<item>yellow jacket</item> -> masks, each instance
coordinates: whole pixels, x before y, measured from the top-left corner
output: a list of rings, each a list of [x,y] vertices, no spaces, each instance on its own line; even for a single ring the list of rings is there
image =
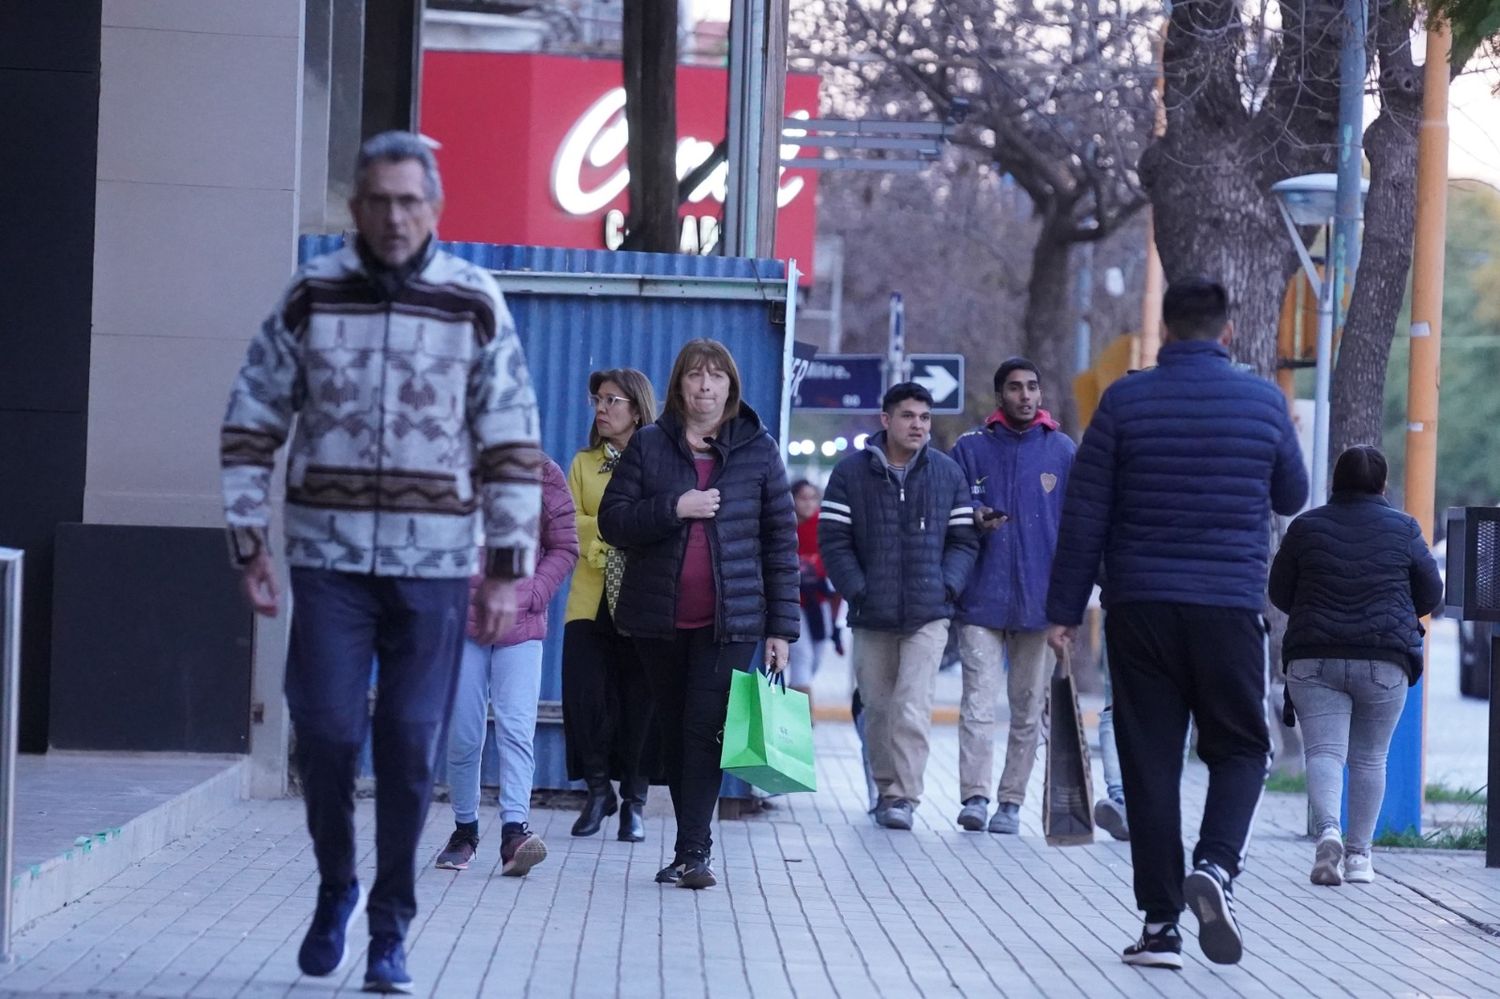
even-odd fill
[[[604,590],[604,574],[606,554],[610,546],[599,537],[597,517],[603,494],[613,474],[601,470],[606,457],[603,445],[578,451],[569,468],[567,483],[575,505],[579,552],[579,560],[573,573],[565,614],[565,623],[577,620],[592,620],[596,617]]]

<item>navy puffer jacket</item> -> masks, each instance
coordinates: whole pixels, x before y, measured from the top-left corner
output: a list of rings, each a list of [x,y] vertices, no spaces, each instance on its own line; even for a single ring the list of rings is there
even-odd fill
[[[1081,444],[1069,480],[1048,594],[1047,615],[1051,624],[1079,625],[1103,558],[1105,607],[1135,602],[1161,602],[1256,610],[1263,609],[1269,560],[1271,512],[1294,515],[1307,499],[1307,476],[1284,396],[1273,383],[1232,366],[1227,349],[1216,341],[1170,341],[1161,348],[1157,367],[1125,376],[1106,390]]]
[[[1441,604],[1443,584],[1434,559],[1414,518],[1391,507],[1382,495],[1336,492],[1327,504],[1294,519],[1272,565],[1269,582],[1270,601],[1290,616],[1283,644],[1283,663],[1310,658],[1376,659],[1401,664],[1413,685],[1422,672],[1423,634],[1419,619]]]
[[[904,482],[898,481],[884,456],[885,432],[870,437],[864,449],[842,459],[833,469],[820,510],[818,541],[827,573],[835,588],[848,600],[850,627],[910,633],[932,621],[951,618],[975,562],[978,546],[967,480],[956,461],[933,447],[924,447],[908,465]]]
[[[708,487],[720,490],[721,504],[716,516],[707,521],[717,601],[715,635],[719,643],[759,641],[767,636],[796,641],[800,627],[799,581],[794,508],[778,446],[752,409],[742,403],[738,416],[727,422],[710,442],[718,458]],[[615,468],[600,504],[598,524],[602,539],[626,553],[626,567],[614,620],[622,634],[663,639],[675,633],[679,577],[690,525],[675,512],[679,496],[698,487],[694,459],[679,421],[669,413],[635,433]]]

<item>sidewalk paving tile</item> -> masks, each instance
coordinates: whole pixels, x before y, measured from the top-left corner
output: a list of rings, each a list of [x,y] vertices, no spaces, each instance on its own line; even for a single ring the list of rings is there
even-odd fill
[[[1191,917],[1184,924],[1186,968],[1180,973],[1133,969],[1119,962],[1118,951],[1138,934],[1127,845],[1103,839],[1089,847],[1052,848],[1041,837],[1039,764],[1018,837],[963,832],[957,828],[956,733],[935,729],[926,793],[911,834],[878,829],[866,814],[857,743],[848,724],[818,725],[820,793],[779,798],[757,817],[715,825],[717,889],[693,892],[653,884],[654,872],[670,858],[671,819],[648,815],[646,844],[569,836],[572,814],[537,810],[532,824],[548,843],[549,859],[524,880],[499,877],[499,826],[491,808],[482,823],[480,853],[468,871],[454,874],[430,866],[452,827],[447,806],[435,806],[421,842],[418,913],[409,936],[409,963],[421,995],[448,997],[746,997],[1077,996],[1253,997],[1310,994],[1333,996],[1478,996],[1500,994],[1500,872],[1485,870],[1480,854],[1378,850],[1374,885],[1321,889],[1307,882],[1312,852],[1301,795],[1267,795],[1249,863],[1235,893],[1248,948],[1242,965],[1224,969],[1201,958]],[[299,977],[294,956],[310,915],[317,883],[299,801],[247,802],[228,810],[73,904],[34,923],[15,937],[16,962],[0,967],[0,996],[318,997],[356,994],[364,977],[363,923],[357,924],[350,962],[329,980]],[[1201,814],[1207,772],[1191,760],[1186,769],[1183,826],[1189,840]],[[373,807],[359,802],[360,876],[373,877]]]

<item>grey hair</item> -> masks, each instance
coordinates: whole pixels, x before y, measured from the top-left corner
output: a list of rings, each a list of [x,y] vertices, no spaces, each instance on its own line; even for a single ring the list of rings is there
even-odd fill
[[[427,199],[434,202],[442,199],[442,184],[436,160],[427,141],[420,136],[406,131],[392,130],[380,133],[366,140],[361,146],[357,157],[355,175],[355,187],[356,193],[362,189],[368,167],[374,162],[391,162],[416,161],[421,165],[424,175],[424,188]]]

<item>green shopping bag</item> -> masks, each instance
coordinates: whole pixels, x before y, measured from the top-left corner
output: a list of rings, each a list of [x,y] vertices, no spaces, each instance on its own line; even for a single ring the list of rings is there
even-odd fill
[[[731,681],[721,758],[722,769],[769,793],[816,791],[812,729],[808,697],[804,693],[786,689],[783,675],[733,671]]]

